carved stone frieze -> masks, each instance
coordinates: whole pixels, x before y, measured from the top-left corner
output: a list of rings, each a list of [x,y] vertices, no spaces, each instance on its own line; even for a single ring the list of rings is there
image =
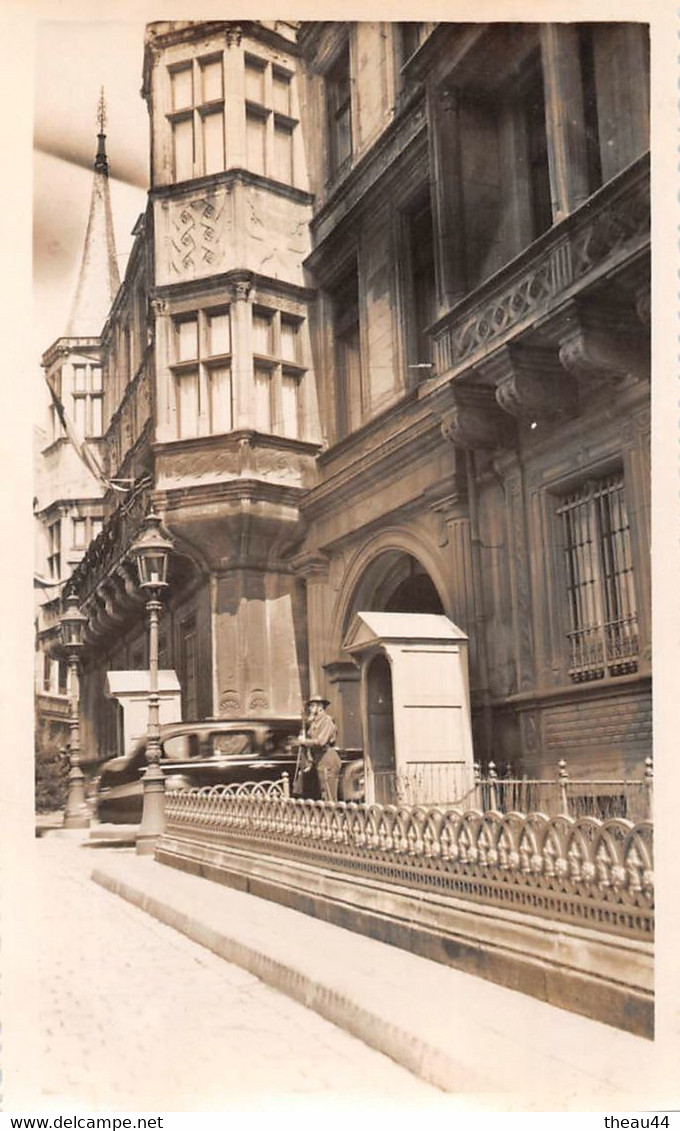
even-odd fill
[[[237,477],[240,472],[239,453],[233,449],[212,450],[206,451],[192,451],[163,458],[159,468],[159,486],[166,486],[174,480],[199,480],[208,477],[215,479]]]
[[[232,223],[229,193],[223,191],[218,194],[200,196],[193,200],[169,204],[168,264],[170,279],[191,279],[218,272],[223,266],[226,249],[226,234]]]

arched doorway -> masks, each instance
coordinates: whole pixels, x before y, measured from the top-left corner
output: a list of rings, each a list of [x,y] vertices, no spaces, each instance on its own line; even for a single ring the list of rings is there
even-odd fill
[[[378,654],[369,663],[366,674],[367,696],[368,746],[371,752],[372,770],[375,781],[375,799],[378,803],[385,804],[393,803],[395,799],[394,790],[394,766],[395,762],[392,681],[390,665],[384,654]]]
[[[357,585],[345,619],[345,632],[355,612],[362,610],[371,611],[429,613],[442,614],[445,610],[439,592],[425,566],[413,555],[400,550],[387,550],[377,556],[367,567]]]
[[[340,649],[356,613],[360,611],[429,613],[441,614],[446,612],[442,595],[441,580],[437,583],[422,561],[408,549],[389,545],[364,564],[361,571],[357,568],[351,571],[351,579],[345,599],[341,602],[333,632],[334,639],[338,641],[338,659],[328,667],[334,689],[334,703],[337,713],[342,744],[351,748],[365,747],[367,736],[364,732],[358,668]]]

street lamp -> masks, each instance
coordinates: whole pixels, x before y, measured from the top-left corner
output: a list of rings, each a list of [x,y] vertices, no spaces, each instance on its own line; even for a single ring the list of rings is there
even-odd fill
[[[168,558],[173,547],[173,541],[162,533],[160,516],[152,511],[146,515],[142,532],[130,549],[136,559],[140,585],[147,595],[146,608],[149,626],[149,681],[147,747],[146,752],[147,766],[143,779],[143,803],[142,820],[137,838],[136,849],[138,854],[151,854],[165,826],[165,779],[159,765],[160,745],[158,679],[158,628],[161,605],[160,597],[167,584]]]
[[[80,688],[79,681],[79,655],[82,649],[86,617],[80,612],[77,596],[72,592],[65,599],[65,610],[62,615],[60,623],[62,642],[68,656],[70,713],[69,718],[70,737],[69,742],[69,766],[67,799],[64,818],[64,827],[70,829],[78,829],[90,827],[90,818],[85,796],[85,778],[80,766],[79,703]]]

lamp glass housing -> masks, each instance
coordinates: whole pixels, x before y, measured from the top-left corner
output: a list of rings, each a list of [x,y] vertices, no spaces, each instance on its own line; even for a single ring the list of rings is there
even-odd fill
[[[61,618],[60,626],[62,641],[65,647],[72,650],[81,648],[83,644],[84,631],[86,623],[86,618],[81,612],[78,606],[78,598],[72,593],[66,599],[66,608]]]
[[[167,577],[169,557],[173,544],[171,540],[164,536],[160,528],[161,518],[152,512],[146,516],[144,529],[132,547],[132,551],[136,559],[139,577],[140,587],[146,589],[157,589],[167,586]]]

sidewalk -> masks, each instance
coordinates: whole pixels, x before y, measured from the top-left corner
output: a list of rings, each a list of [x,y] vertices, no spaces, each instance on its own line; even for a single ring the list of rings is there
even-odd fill
[[[437,1087],[468,1098],[473,1105],[498,1110],[628,1110],[677,1107],[673,1078],[654,1043],[556,1008],[529,997],[267,901],[164,866],[147,857],[108,852],[92,873],[96,882],[327,1018]]]
[[[24,941],[30,953],[30,977],[22,1004],[28,1054],[21,1065],[22,1079],[5,1079],[12,1112],[67,1114],[98,1111],[238,1111],[275,1105],[282,1100],[299,1104],[342,1104],[349,1097],[363,1105],[421,1105],[441,1100],[441,1092],[298,1003],[97,885],[89,878],[95,863],[106,873],[121,871],[133,880],[148,871],[134,852],[83,845],[81,835],[60,831],[35,841],[34,933]],[[3,1019],[3,1047],[7,1035]]]

